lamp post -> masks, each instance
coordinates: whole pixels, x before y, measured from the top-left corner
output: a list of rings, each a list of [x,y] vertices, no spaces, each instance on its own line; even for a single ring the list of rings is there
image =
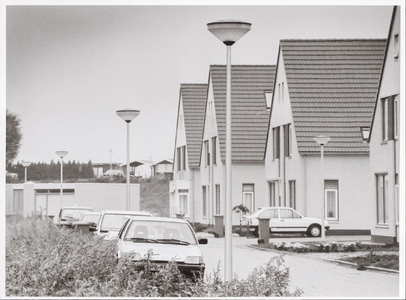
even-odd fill
[[[130,128],[129,126],[131,121],[140,114],[140,110],[127,109],[129,108],[122,110],[118,110],[116,111],[117,115],[121,117],[127,124],[127,168],[126,191],[126,210],[130,210]]]
[[[25,184],[27,181],[27,167],[32,163],[28,161],[22,161],[21,163],[25,168]]]
[[[60,197],[60,206],[62,209],[63,205],[63,157],[64,157],[70,152],[66,151],[57,151],[55,152],[61,159],[61,180]]]
[[[226,185],[225,190],[226,194],[225,205],[225,281],[231,281],[232,277],[232,196],[231,191],[232,187],[231,176],[231,161],[232,163],[231,154],[231,46],[251,29],[251,23],[244,22],[233,20],[226,20],[209,23],[207,24],[208,30],[224,43],[227,47],[227,73],[226,96],[226,175]]]
[[[325,202],[324,197],[325,199],[324,186],[324,158],[323,149],[326,144],[330,141],[330,137],[323,135],[321,135],[313,139],[319,144],[317,145],[321,146],[321,177],[322,187],[321,185],[322,197],[321,208],[322,212],[321,217],[322,215],[321,222],[321,237],[324,242],[325,238]]]

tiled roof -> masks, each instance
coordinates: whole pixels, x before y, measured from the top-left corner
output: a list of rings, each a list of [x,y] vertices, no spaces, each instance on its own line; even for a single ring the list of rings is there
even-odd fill
[[[266,104],[265,91],[272,92],[275,73],[275,66],[265,65],[234,65],[231,69],[231,75],[232,137],[232,161],[236,162],[253,161],[263,161],[266,147],[267,130],[269,118],[269,112],[266,108]],[[218,136],[220,147],[221,159],[225,162],[226,99],[226,65],[212,65],[210,68],[210,76],[212,81],[218,131]]]
[[[299,151],[301,154],[320,152],[320,148],[313,138],[319,135],[327,135],[332,139],[324,148],[326,152],[335,153],[369,153],[369,146],[362,140],[360,127],[370,127],[385,51],[386,39],[333,39],[331,40],[281,40],[280,45],[285,67],[294,123]]]
[[[204,121],[205,108],[208,84],[181,84],[180,91],[183,103],[183,108],[187,148],[188,159],[189,167],[191,168],[199,166]]]

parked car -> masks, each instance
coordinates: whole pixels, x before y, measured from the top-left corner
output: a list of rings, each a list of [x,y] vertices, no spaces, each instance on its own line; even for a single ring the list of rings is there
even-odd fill
[[[321,219],[308,217],[305,217],[293,209],[288,207],[262,207],[247,217],[250,230],[254,230],[254,234],[258,234],[258,218],[268,218],[270,219],[269,223],[270,233],[304,233],[310,237],[317,237],[321,235]],[[328,221],[324,220],[325,230],[330,228]]]
[[[56,223],[61,226],[71,226],[73,222],[77,222],[79,220],[83,213],[88,212],[92,212],[93,210],[92,208],[88,207],[73,206],[71,207],[62,207],[60,210]]]
[[[86,223],[90,225],[89,230],[90,231],[96,231],[97,229],[97,225],[100,218],[101,214],[100,212],[84,212],[76,224],[84,224]]]
[[[96,228],[95,235],[104,235],[108,240],[117,236],[119,231],[125,222],[130,218],[134,216],[145,216],[152,217],[152,214],[148,212],[140,211],[113,210],[105,210],[107,211],[102,211]]]
[[[208,244],[207,238],[198,239],[190,224],[186,220],[174,218],[156,217],[133,217],[124,224],[118,235],[118,259],[120,259],[126,254],[131,255],[131,258],[135,263],[146,257],[148,250],[151,249],[153,254],[150,258],[152,265],[152,270],[157,270],[157,266],[168,263],[173,260],[181,272],[187,277],[195,278],[194,275],[204,277],[205,265],[199,244]]]
[[[124,172],[120,170],[108,170],[102,175],[105,177],[113,177],[115,176],[124,177]]]

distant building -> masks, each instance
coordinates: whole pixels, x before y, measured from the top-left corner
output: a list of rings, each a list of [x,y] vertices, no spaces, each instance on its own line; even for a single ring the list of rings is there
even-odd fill
[[[152,177],[165,177],[172,181],[173,177],[173,160],[171,159],[164,159],[162,160],[157,162],[152,165]]]

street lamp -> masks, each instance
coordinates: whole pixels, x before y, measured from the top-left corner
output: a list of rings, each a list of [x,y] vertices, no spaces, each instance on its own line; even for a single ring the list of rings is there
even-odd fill
[[[319,144],[317,145],[321,146],[321,169],[322,195],[322,203],[321,208],[322,212],[321,217],[322,215],[321,222],[321,237],[324,242],[325,238],[325,203],[324,199],[325,195],[324,190],[324,158],[323,149],[326,144],[330,141],[330,137],[323,135],[321,135],[313,139]]]
[[[127,124],[127,167],[126,192],[126,210],[130,210],[130,129],[129,125],[132,120],[140,114],[140,110],[127,109],[129,108],[122,110],[118,110],[116,111],[117,115],[121,117]]]
[[[62,209],[63,205],[63,157],[64,157],[70,152],[66,151],[57,151],[55,152],[61,159],[61,180],[60,197],[60,206]]]
[[[232,187],[231,178],[231,122],[231,46],[251,29],[251,23],[233,20],[225,20],[209,23],[207,24],[208,30],[224,43],[227,47],[227,73],[226,96],[226,185],[225,190],[226,194],[225,205],[225,281],[231,281],[232,277],[232,196],[231,191]]]
[[[28,161],[22,161],[21,163],[25,168],[25,184],[27,181],[27,167],[32,163]]]

